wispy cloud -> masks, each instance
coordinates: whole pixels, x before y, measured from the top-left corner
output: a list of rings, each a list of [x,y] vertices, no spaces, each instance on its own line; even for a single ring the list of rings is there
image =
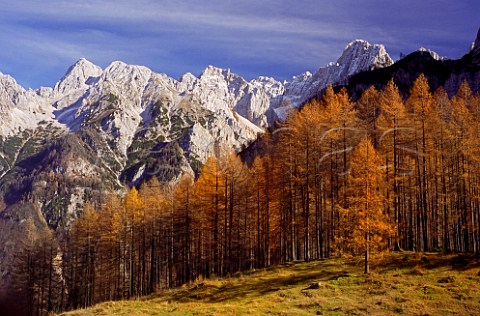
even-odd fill
[[[314,70],[330,61],[334,61],[348,42],[356,38],[385,43],[388,49],[396,54],[403,49],[415,49],[419,46],[439,47],[458,46],[471,34],[459,34],[454,39],[451,33],[470,28],[477,22],[471,7],[480,7],[472,0],[464,1],[460,4],[445,0],[422,2],[410,0],[386,4],[379,0],[357,3],[345,0],[329,1],[307,0],[300,2],[291,0],[237,1],[222,0],[200,1],[109,0],[103,1],[23,0],[4,3],[0,12],[0,71],[9,71],[25,85],[53,84],[76,58],[85,57],[104,67],[114,60],[146,65],[154,70],[177,76],[187,71],[198,71],[208,64],[230,67],[242,75],[253,76],[264,74],[285,78],[307,70]],[[440,19],[445,23],[451,23],[443,27],[434,19]],[[442,10],[431,10],[438,6],[443,6]],[[444,39],[444,46],[439,44]]]

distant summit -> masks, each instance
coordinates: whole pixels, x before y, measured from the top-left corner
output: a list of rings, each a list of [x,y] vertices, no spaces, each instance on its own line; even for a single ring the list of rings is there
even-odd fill
[[[73,65],[69,68],[64,76],[55,86],[54,90],[59,94],[63,94],[71,90],[82,88],[88,86],[89,82],[88,81],[100,76],[102,72],[102,69],[84,58],[81,58]]]
[[[480,28],[479,31],[478,31],[476,39],[474,43],[473,50],[478,50],[476,51],[480,50]]]
[[[454,60],[441,57],[436,53],[427,49],[422,48],[406,56],[391,66],[359,73],[350,77],[347,87],[353,99],[357,98],[369,87],[373,85],[380,89],[387,84],[389,80],[393,79],[403,94],[406,95],[411,87],[415,79],[422,73],[426,76],[433,91],[440,87],[444,88],[450,96],[455,94],[463,81],[467,81],[474,93],[480,92],[480,29],[471,50],[460,59]]]
[[[331,62],[327,66],[319,68],[315,73],[306,72],[301,75],[293,77],[291,81],[285,84],[285,93],[274,100],[272,107],[275,113],[275,117],[285,119],[288,112],[291,108],[297,108],[303,104],[308,100],[321,94],[324,89],[331,85],[333,86],[342,84],[346,84],[351,76],[361,72],[384,68],[393,64],[394,62],[387,52],[384,46],[380,44],[372,44],[364,40],[358,39],[349,43],[344,49],[342,55],[338,58],[336,62]]]
[[[424,47],[421,47],[417,50],[421,52],[426,52],[430,54],[435,60],[446,60],[449,58],[442,56],[441,56],[437,53],[436,52],[431,50]]]

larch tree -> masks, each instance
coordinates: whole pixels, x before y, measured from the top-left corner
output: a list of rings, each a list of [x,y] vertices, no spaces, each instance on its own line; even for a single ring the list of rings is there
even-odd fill
[[[408,150],[405,145],[407,137],[411,132],[408,126],[408,122],[404,103],[398,89],[392,78],[384,89],[380,94],[381,113],[376,125],[382,133],[378,142],[378,148],[384,159],[383,165],[385,166],[387,182],[393,184],[387,187],[386,198],[393,200],[393,214],[389,215],[394,218],[394,222],[397,226],[401,217],[400,210],[400,202],[399,195],[400,183],[399,183],[402,167],[405,163],[405,155]],[[400,232],[397,232],[395,239],[395,248],[399,250],[399,238]]]
[[[144,202],[144,206],[146,210],[146,216],[145,231],[146,229],[145,256],[142,263],[147,267],[143,269],[146,273],[145,281],[147,285],[143,288],[149,293],[154,292],[161,284],[161,278],[164,266],[163,262],[166,251],[166,240],[161,237],[168,230],[167,219],[169,207],[168,201],[162,189],[162,186],[156,177],[154,177],[141,187],[140,194]]]
[[[192,176],[185,174],[179,180],[175,188],[174,195],[174,205],[175,211],[174,226],[175,238],[177,246],[176,259],[176,266],[178,266],[177,275],[181,284],[188,282],[194,279],[192,268],[193,268],[193,258],[195,230],[196,215],[193,211],[193,203],[194,182]]]
[[[224,256],[225,272],[230,273],[238,270],[240,264],[237,259],[240,246],[243,240],[238,235],[241,223],[237,218],[242,218],[244,208],[240,208],[240,202],[244,200],[242,198],[247,191],[248,169],[243,163],[238,155],[232,150],[224,156],[219,158],[219,164],[221,172],[221,177],[224,188],[224,221],[223,225],[224,241],[224,247],[225,251]]]
[[[98,237],[100,232],[98,228],[99,218],[98,214],[90,203],[86,203],[81,217],[76,221],[72,227],[72,243],[71,264],[74,271],[71,276],[71,283],[72,289],[69,294],[74,308],[90,306],[95,303],[96,276],[96,271],[98,260]]]
[[[122,254],[120,250],[121,242],[120,238],[121,234],[122,221],[121,206],[120,200],[115,194],[111,193],[106,198],[104,203],[101,208],[98,218],[98,231],[100,232],[98,240],[98,247],[99,261],[96,268],[98,272],[97,282],[99,289],[100,300],[112,300],[121,298],[121,268],[123,261]]]
[[[142,228],[145,222],[145,212],[144,203],[137,189],[133,186],[129,191],[125,197],[123,203],[124,211],[125,251],[127,259],[126,265],[128,269],[126,281],[128,297],[139,296],[141,291],[140,287],[142,274],[140,270],[142,266],[140,262],[143,258],[143,253],[144,231]]]
[[[378,141],[379,133],[377,124],[377,120],[380,114],[381,109],[380,94],[378,90],[373,86],[372,86],[364,92],[361,97],[356,104],[357,112],[360,122],[363,126],[368,132],[373,142],[374,147],[377,148],[378,146]]]
[[[274,183],[272,166],[269,157],[265,157],[257,156],[252,164],[250,168],[251,180],[251,194],[252,207],[250,207],[253,212],[251,217],[254,224],[249,228],[254,237],[251,242],[254,246],[252,251],[253,257],[253,263],[255,268],[269,266],[271,258],[271,249],[275,247],[280,247],[280,245],[271,243],[271,233],[273,229],[272,221],[272,209],[276,199],[273,199]],[[248,231],[244,232],[248,237]]]
[[[422,73],[414,82],[410,91],[410,95],[406,103],[413,116],[413,123],[415,137],[416,163],[416,175],[418,191],[418,205],[421,217],[422,239],[423,250],[426,251],[431,248],[431,235],[433,228],[430,223],[432,217],[429,213],[429,195],[431,191],[429,187],[428,175],[430,162],[426,159],[431,156],[431,134],[430,123],[434,121],[434,113],[432,112],[433,104],[433,97],[430,91],[430,87],[426,77]]]
[[[293,137],[295,141],[294,152],[295,162],[294,183],[299,195],[299,202],[303,215],[301,220],[303,233],[299,236],[302,241],[302,246],[298,249],[304,260],[309,261],[311,256],[310,241],[310,212],[312,187],[315,163],[314,154],[314,145],[317,143],[319,134],[318,129],[319,124],[318,115],[315,105],[310,103],[303,108],[295,117],[291,122],[291,129]]]
[[[196,199],[199,210],[204,233],[205,242],[204,240],[205,249],[204,258],[207,262],[207,266],[203,274],[208,277],[211,274],[219,274],[221,270],[221,255],[222,251],[221,246],[221,227],[222,211],[224,207],[224,198],[225,190],[222,184],[222,173],[217,159],[213,155],[207,159],[204,165],[195,187],[195,191]]]
[[[349,175],[349,181],[350,185],[347,197],[349,205],[349,211],[353,213],[352,219],[355,221],[351,239],[355,246],[364,252],[365,259],[364,264],[364,272],[369,274],[369,261],[371,251],[380,247],[385,239],[394,232],[394,228],[385,212],[388,202],[384,195],[384,188],[387,184],[385,177],[385,170],[381,168],[382,162],[381,156],[377,153],[369,139],[364,138],[356,148],[351,159],[351,171]]]
[[[15,313],[30,315],[49,315],[51,311],[61,311],[63,307],[65,288],[61,274],[61,260],[58,251],[58,243],[56,237],[47,227],[41,228],[35,227],[33,220],[29,218],[25,222],[22,233],[26,236],[25,240],[17,244],[17,248],[12,264],[13,268],[10,275],[9,275],[13,294],[15,295],[12,299],[17,301],[20,306],[13,306]]]
[[[474,237],[478,232],[477,218],[478,208],[475,207],[475,203],[478,203],[478,193],[476,193],[476,175],[478,175],[478,158],[479,154],[478,147],[478,122],[475,118],[475,99],[468,84],[464,82],[460,87],[457,95],[452,98],[452,104],[453,110],[452,114],[451,127],[454,134],[455,154],[454,176],[457,180],[456,191],[456,221],[454,230],[459,237],[454,245],[454,251],[466,251],[473,252],[476,248],[478,252],[478,240]]]

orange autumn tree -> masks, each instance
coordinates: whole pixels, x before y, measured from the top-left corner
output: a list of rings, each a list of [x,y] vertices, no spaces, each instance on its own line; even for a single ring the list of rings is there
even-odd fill
[[[385,195],[385,188],[387,185],[385,174],[385,169],[381,168],[382,164],[382,159],[376,151],[368,138],[364,138],[356,148],[351,159],[351,171],[349,175],[349,180],[350,188],[347,194],[348,210],[351,214],[351,217],[353,230],[350,236],[354,247],[365,253],[365,273],[369,273],[369,260],[370,252],[383,244],[384,237],[394,233],[394,225],[391,224],[388,217],[383,211],[387,208],[388,200]]]

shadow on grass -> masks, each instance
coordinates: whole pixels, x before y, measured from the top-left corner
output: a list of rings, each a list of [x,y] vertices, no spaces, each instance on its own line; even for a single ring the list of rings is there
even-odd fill
[[[480,255],[464,254],[454,254],[432,253],[399,252],[375,262],[374,267],[378,272],[383,272],[390,271],[393,269],[412,269],[416,267],[419,267],[423,269],[431,270],[443,267],[458,271],[464,271],[476,268],[480,268]]]
[[[335,280],[341,277],[347,277],[353,272],[357,273],[357,269],[352,266],[341,263],[335,263],[320,260],[303,263],[289,264],[276,266],[272,268],[265,269],[266,273],[259,272],[257,276],[253,273],[240,282],[236,278],[226,279],[223,284],[219,286],[209,285],[208,283],[198,284],[190,288],[178,290],[169,295],[168,300],[179,302],[190,302],[200,300],[204,302],[221,302],[247,296],[253,297],[260,296],[265,294],[302,286],[306,287],[312,282]],[[283,273],[288,269],[288,274]]]
[[[234,299],[255,298],[266,294],[295,288],[301,290],[313,282],[329,281],[356,275],[363,275],[363,258],[357,257],[350,260],[344,260],[337,258],[325,260],[318,260],[307,262],[296,262],[273,266],[259,271],[249,271],[241,273],[239,277],[229,278],[217,281],[218,286],[208,281],[197,283],[190,286],[161,293],[158,298],[164,301],[172,301],[181,303],[198,301],[207,302],[222,302]],[[387,273],[397,269],[409,269],[414,270],[418,267],[429,270],[444,267],[455,270],[461,271],[480,267],[479,256],[451,254],[399,252],[371,259],[371,270],[377,273]]]

